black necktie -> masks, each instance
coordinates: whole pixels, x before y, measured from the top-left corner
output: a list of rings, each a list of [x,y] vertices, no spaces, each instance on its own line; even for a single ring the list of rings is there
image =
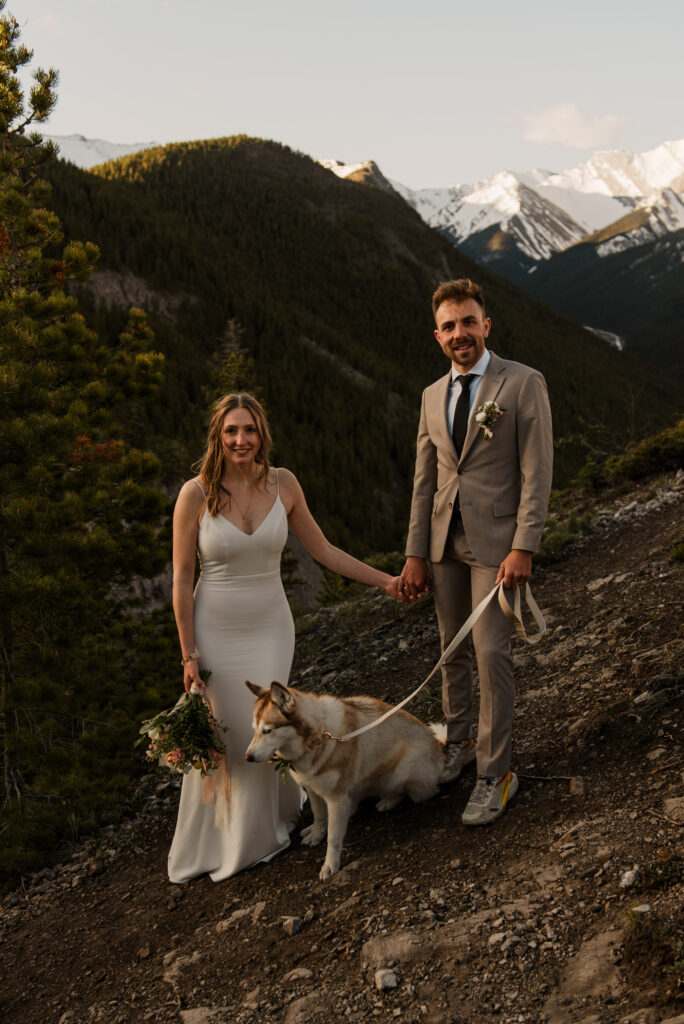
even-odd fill
[[[474,375],[470,374],[465,375],[461,375],[457,378],[461,386],[461,391],[456,404],[453,423],[452,436],[457,453],[460,459],[467,431],[469,413],[470,397],[469,391]]]

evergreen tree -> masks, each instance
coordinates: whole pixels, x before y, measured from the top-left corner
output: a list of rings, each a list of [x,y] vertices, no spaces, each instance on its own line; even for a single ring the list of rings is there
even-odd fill
[[[244,330],[235,318],[231,318],[227,323],[219,344],[219,350],[215,361],[215,369],[213,375],[213,386],[202,389],[209,406],[223,395],[248,391],[265,407],[266,403],[262,388],[257,384],[257,374],[254,360],[243,343]]]
[[[448,277],[473,277],[484,286],[495,326],[492,343],[497,354],[536,367],[544,374],[550,393],[556,437],[569,439],[556,452],[554,471],[557,485],[568,485],[587,455],[577,438],[580,415],[590,422],[590,443],[617,451],[628,443],[634,408],[639,437],[672,423],[682,405],[675,386],[653,371],[630,366],[630,359],[472,261],[424,223],[402,199],[376,188],[341,179],[308,158],[274,142],[237,137],[158,146],[86,171],[58,160],[50,170],[55,205],[71,236],[88,237],[102,246],[103,259],[111,273],[139,278],[148,292],[146,307],[167,360],[163,400],[148,412],[150,446],[162,453],[169,486],[186,477],[204,442],[207,407],[213,397],[251,378],[265,395],[279,462],[297,473],[315,515],[332,541],[362,557],[399,546],[407,521],[420,394],[424,387],[444,372],[444,357],[434,340],[429,298],[436,284]],[[219,343],[228,323],[224,341],[234,340],[252,364],[246,375],[240,358],[226,358],[225,381],[218,381]],[[94,309],[99,334],[113,341],[118,327],[110,310]]]
[[[0,629],[0,730],[2,734],[5,831],[14,845],[13,863],[30,864],[37,832],[49,843],[70,814],[72,822],[86,815],[80,802],[97,774],[84,754],[90,743],[95,763],[106,758],[100,726],[110,730],[128,695],[111,691],[112,678],[121,681],[127,653],[120,650],[123,636],[129,644],[121,595],[135,575],[147,576],[161,568],[163,553],[157,538],[166,499],[153,485],[159,469],[155,457],[125,448],[116,419],[134,415],[136,404],[157,387],[162,375],[162,358],[149,350],[151,334],[141,310],[133,310],[115,348],[102,343],[88,327],[65,289],[69,281],[86,278],[98,254],[95,245],[71,243],[63,248],[59,218],[46,207],[50,190],[37,174],[55,153],[30,126],[44,121],[54,106],[57,72],[38,70],[26,104],[16,73],[31,61],[32,53],[21,44],[17,21],[5,13],[6,0],[0,0]],[[54,805],[60,810],[52,816],[44,810]],[[16,858],[17,846],[28,856]]]

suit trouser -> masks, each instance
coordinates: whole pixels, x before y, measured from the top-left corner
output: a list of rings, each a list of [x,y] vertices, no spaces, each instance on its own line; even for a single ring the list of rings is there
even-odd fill
[[[477,775],[501,777],[510,769],[515,689],[511,657],[511,625],[494,598],[473,627],[472,638],[477,660],[480,689],[480,708],[477,739]],[[443,560],[432,564],[433,589],[443,652],[474,608],[494,587],[499,567],[485,565],[477,561],[470,550],[461,521],[450,530]],[[442,692],[448,741],[462,741],[472,736],[473,670],[470,637],[466,637],[442,667]]]

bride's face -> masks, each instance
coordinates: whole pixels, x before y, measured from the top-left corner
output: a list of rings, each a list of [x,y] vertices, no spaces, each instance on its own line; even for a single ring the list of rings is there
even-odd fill
[[[227,462],[234,466],[245,466],[253,462],[257,455],[261,446],[259,434],[251,412],[247,409],[238,407],[229,411],[224,418],[222,429],[222,447]]]

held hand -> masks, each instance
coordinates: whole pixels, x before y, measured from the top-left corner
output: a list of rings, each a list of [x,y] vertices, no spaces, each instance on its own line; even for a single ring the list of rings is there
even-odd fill
[[[200,670],[199,659],[193,659],[187,663],[184,667],[183,681],[186,692],[189,692],[194,685],[197,688],[204,688],[206,684],[203,681],[200,676]]]
[[[394,599],[401,602],[408,600],[407,596],[402,591],[402,580],[400,576],[396,576],[391,578],[388,583],[384,586],[385,592]]]
[[[512,549],[500,565],[496,580],[497,585],[503,579],[505,589],[512,589],[519,585],[524,585],[529,581],[532,569],[532,553],[521,549]]]
[[[400,578],[401,582],[401,588],[404,600],[414,601],[428,592],[431,584],[430,573],[425,559],[413,556],[407,558]]]

